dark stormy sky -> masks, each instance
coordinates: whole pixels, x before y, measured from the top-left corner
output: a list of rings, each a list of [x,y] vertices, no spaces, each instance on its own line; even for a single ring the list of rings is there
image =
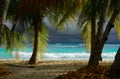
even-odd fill
[[[49,38],[49,42],[81,42],[82,40],[79,32],[77,27],[74,27],[74,28],[71,26],[69,26],[68,31],[65,30],[61,32],[57,32],[54,28],[49,25],[47,26],[49,26],[48,29],[50,30],[49,34],[50,34]],[[120,43],[120,40],[118,40],[117,34],[113,28],[111,31],[107,42],[115,42]],[[6,22],[6,25],[10,28],[11,28],[11,24],[8,22]]]
[[[53,29],[54,28],[49,27],[50,31],[49,43],[50,42],[81,42],[82,41],[79,31],[77,30],[78,28],[69,27],[69,30],[68,31],[58,32]],[[111,31],[107,42],[116,42],[120,43],[120,40],[118,40],[117,34],[113,28]]]

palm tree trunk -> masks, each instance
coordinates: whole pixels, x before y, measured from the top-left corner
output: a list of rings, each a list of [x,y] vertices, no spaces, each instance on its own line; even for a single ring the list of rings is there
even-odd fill
[[[105,21],[106,15],[109,9],[110,1],[108,0],[104,0],[103,6],[102,9],[103,7],[100,17],[100,21],[98,23],[98,28],[96,38],[96,42],[95,40],[96,44],[96,49],[98,54],[99,52],[99,61],[102,61],[102,57],[100,52],[102,52],[102,48],[100,51],[99,46],[100,48],[99,44],[100,46],[100,41],[103,34],[103,29]]]
[[[34,31],[35,35],[34,40],[34,46],[32,55],[29,61],[29,64],[37,64],[38,63],[37,59],[38,55],[38,39],[39,31],[38,26],[38,22],[39,21],[35,22]]]
[[[10,1],[11,0],[0,0],[0,38],[1,40],[1,35],[3,32],[4,27],[4,23],[6,19],[7,12]]]
[[[93,66],[98,65],[99,59],[98,61],[98,56],[99,56],[95,48],[95,32],[96,28],[95,30],[96,26],[96,22],[95,18],[93,18],[91,28],[92,33],[91,38],[91,49],[90,58],[88,64],[88,66]]]
[[[88,64],[88,66],[95,65],[99,64],[96,62],[97,57],[96,53],[97,54],[95,50],[95,43],[96,29],[96,10],[95,6],[96,4],[96,0],[91,0],[92,6],[92,13],[91,17],[92,15],[91,20],[91,51],[90,58]]]
[[[94,46],[90,48],[92,48],[91,51],[91,55],[89,61],[88,66],[99,65],[99,60],[102,60],[101,53],[102,55],[102,50],[106,41],[107,41],[108,36],[111,30],[114,26],[113,24],[115,20],[115,19],[119,13],[120,9],[119,11],[120,7],[120,4],[119,6],[120,0],[118,0],[118,3],[117,1],[118,4],[117,3],[114,11],[107,25],[104,33],[102,37],[101,38],[101,34],[100,34],[102,31],[102,27],[99,27],[104,25],[103,24],[104,21],[105,15],[101,17],[101,20],[99,26],[98,24],[99,28],[98,26],[98,30],[99,34],[98,32],[94,41],[96,41],[90,44],[95,44],[90,46]],[[106,8],[107,10],[107,7]]]
[[[111,66],[109,74],[111,78],[112,79],[112,78],[116,79],[118,78],[116,77],[120,78],[120,46],[115,57],[115,59],[112,65]],[[115,76],[116,78],[114,78]]]
[[[120,0],[117,0],[117,3],[113,13],[106,27],[105,31],[101,40],[100,39],[99,47],[100,53],[99,51],[100,56],[102,54],[102,50],[106,41],[107,41],[108,37],[109,34],[111,30],[114,26],[114,22],[116,18],[120,11],[120,7],[119,3],[120,5]]]
[[[111,29],[114,25],[113,24],[117,15],[119,14],[120,10],[120,4],[119,6],[120,0],[117,0],[117,3],[115,9],[109,22],[107,25],[105,32],[103,36],[103,41],[101,41],[101,50],[103,47],[105,42],[105,38],[107,38]],[[119,73],[120,75],[120,46],[115,57],[115,59],[112,65],[111,66],[110,70],[109,75],[111,78],[112,79],[112,78],[117,79],[119,78],[120,77]],[[117,78],[117,77],[118,77],[118,78]]]

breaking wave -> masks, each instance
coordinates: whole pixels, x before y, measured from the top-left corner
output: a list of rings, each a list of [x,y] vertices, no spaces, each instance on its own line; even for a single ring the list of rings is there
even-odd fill
[[[63,52],[59,53],[53,53],[55,52],[51,53],[44,53],[43,55],[43,59],[46,60],[88,60],[90,55],[91,54],[86,52],[76,53],[61,53]],[[115,54],[117,53],[113,52],[109,52],[107,53],[102,53],[103,60],[114,60]],[[32,53],[33,52],[18,52],[19,58],[22,59],[29,59],[31,57]],[[15,59],[16,55],[16,52],[14,51],[13,50],[12,55]]]

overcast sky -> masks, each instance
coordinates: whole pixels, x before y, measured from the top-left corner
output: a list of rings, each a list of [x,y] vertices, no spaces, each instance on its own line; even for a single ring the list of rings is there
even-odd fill
[[[82,41],[80,35],[79,31],[78,33],[78,28],[72,28],[70,27],[68,31],[58,32],[53,29],[54,28],[49,27],[50,31],[49,43],[50,42],[78,42]],[[108,41],[106,42],[116,42],[120,43],[120,40],[118,40],[117,34],[114,29],[112,29],[108,38]]]
[[[49,41],[50,42],[81,42],[82,40],[79,32],[77,26],[75,26],[77,27],[69,26],[68,30],[69,31],[65,30],[61,32],[57,32],[54,28],[49,25],[48,26],[49,31],[50,30],[49,34],[50,32]],[[120,43],[120,40],[118,40],[117,34],[113,28],[111,31],[107,42],[116,42]],[[10,29],[12,25],[8,22],[6,22],[6,24]]]

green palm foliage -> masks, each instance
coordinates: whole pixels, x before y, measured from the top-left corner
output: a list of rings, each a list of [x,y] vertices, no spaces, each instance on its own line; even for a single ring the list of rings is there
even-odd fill
[[[41,52],[39,54],[41,58],[42,56],[43,51],[45,51],[45,47],[46,49],[48,38],[47,40],[48,36],[47,28],[46,30],[45,27],[43,25],[44,21],[43,23],[42,18],[44,18],[44,14],[46,14],[46,11],[43,9],[45,9],[44,7],[46,6],[43,6],[44,2],[46,3],[46,1],[44,0],[43,3],[43,4],[40,2],[31,0],[30,2],[30,0],[26,0],[25,2],[25,0],[22,0],[18,3],[17,8],[18,11],[16,12],[15,10],[15,15],[16,13],[15,17],[13,14],[12,20],[13,18],[13,22],[15,22],[13,29],[17,28],[15,27],[21,25],[21,27],[25,28],[25,27],[29,26],[27,27],[31,29],[35,29],[37,30],[32,30],[34,35],[33,34],[34,39],[33,42],[34,40],[34,45],[33,54],[30,60],[30,61],[34,61],[29,63],[32,64],[37,63],[37,52]],[[33,58],[34,53],[36,53],[34,57]],[[37,37],[36,35],[37,33]],[[32,6],[34,7],[31,7]]]
[[[37,50],[39,51],[37,52],[41,52],[39,53],[38,53],[41,59],[42,57],[43,59],[43,51],[44,53],[48,44],[47,42],[48,40],[48,35],[49,37],[48,33],[49,33],[47,28],[43,27],[43,32],[40,32],[39,34],[39,38],[37,39],[41,41],[38,41],[38,43],[39,45],[37,46],[41,48]]]
[[[83,8],[79,17],[78,22],[79,27],[83,29],[87,27],[84,26],[91,27],[87,24],[89,23],[91,17],[94,17],[90,15],[92,14],[91,10],[92,6],[91,7],[92,3],[91,5],[90,0],[88,0],[83,7]],[[96,14],[94,15],[96,18],[97,23],[96,22],[96,27],[95,26],[96,29],[95,34],[97,34],[98,30],[99,25],[98,27],[97,22],[98,24],[99,23],[99,19],[100,20],[105,6],[104,2],[106,1],[104,0],[100,1],[102,0],[97,0],[96,5],[94,11],[96,10]],[[105,21],[107,21],[110,17],[113,11],[116,4],[116,1],[112,0],[109,2],[107,3],[109,4],[105,4],[109,6],[109,7],[108,9],[106,5],[107,10],[106,8],[107,11],[104,12],[106,12],[106,16],[105,14],[103,25],[99,28],[101,28],[103,34],[103,27],[105,23]],[[120,33],[116,30],[120,30],[119,29],[118,25],[119,26],[118,22],[119,24],[119,18],[116,18],[115,24],[118,24],[114,27],[118,29],[115,30],[119,33],[118,34]],[[90,34],[92,33],[86,33],[88,34],[84,33],[85,35],[92,36]],[[85,38],[86,42],[87,40],[88,39],[89,41],[90,42],[89,38],[86,38],[83,37],[84,40]],[[85,31],[84,29],[83,32]],[[86,23],[87,21],[88,23]],[[87,44],[89,44],[88,42]],[[86,30],[87,32],[87,29]]]
[[[79,22],[78,22],[78,24],[80,26],[80,28],[83,28],[81,30],[82,31],[82,36],[83,36],[83,38],[87,44],[87,47],[91,47],[89,49],[91,49],[90,63],[89,64],[91,63],[91,65],[98,65],[98,61],[97,61],[97,58],[98,60],[103,60],[101,58],[102,49],[103,49],[104,43],[107,41],[108,36],[111,29],[112,29],[113,26],[114,26],[114,24],[117,24],[116,26],[115,26],[116,30],[118,32],[118,36],[119,36],[119,31],[118,31],[120,29],[117,21],[118,19],[115,17],[118,16],[119,13],[119,8],[120,6],[119,6],[119,0],[115,1],[114,0],[102,0],[102,1],[101,0],[88,0],[85,5],[83,6],[83,8],[79,17],[79,19],[78,19]],[[89,30],[87,29],[86,28],[90,27]],[[90,33],[84,31],[89,31]],[[103,28],[106,27],[105,30]],[[90,29],[91,28],[91,31],[89,31]],[[91,24],[89,22],[91,22]],[[107,23],[107,26],[106,23]],[[90,37],[90,38],[87,37]],[[91,40],[90,40],[91,37]],[[90,26],[91,25],[91,27]],[[90,45],[90,44],[92,44]],[[93,59],[91,60],[91,59]],[[93,62],[95,62],[93,63]],[[117,23],[116,23],[117,22]],[[95,64],[96,63],[96,64]]]
[[[88,44],[87,48],[91,49],[91,40],[94,44],[95,39],[96,40],[102,39],[101,38],[103,31],[103,27],[105,23],[106,18],[107,18],[109,18],[109,17],[113,11],[113,10],[115,6],[116,2],[112,0],[110,2],[107,0],[69,0],[33,0],[11,0],[11,2],[10,7],[8,12],[9,14],[8,18],[11,20],[14,25],[12,29],[13,30],[17,29],[16,28],[16,26],[24,28],[24,29],[34,27],[31,29],[37,28],[39,32],[38,35],[39,36],[40,34],[40,37],[38,38],[40,42],[39,42],[41,46],[38,47],[42,47],[38,50],[44,51],[47,45],[48,32],[44,31],[46,26],[44,25],[45,21],[44,19],[47,19],[52,25],[57,26],[54,28],[60,29],[67,28],[68,23],[73,23],[74,23],[73,19],[76,20],[78,19],[76,17],[81,13],[78,20],[80,21],[78,23],[82,31],[83,40],[84,38],[87,45]],[[106,16],[106,14],[109,14],[109,16],[107,17]],[[92,27],[95,30],[91,30]],[[34,35],[37,32],[33,32]],[[92,26],[90,25],[94,25],[94,27]],[[100,25],[97,24],[101,23],[100,24]],[[92,33],[92,34],[90,33],[91,31]],[[69,18],[69,22],[68,21]],[[91,24],[90,22],[91,20]],[[17,7],[14,7],[15,6]],[[119,31],[118,32],[119,34]],[[99,32],[101,33],[98,33]]]
[[[10,0],[0,0],[0,41],[2,39],[2,35],[4,30],[4,23],[6,19],[7,12]]]
[[[14,51],[12,50],[17,51],[22,47],[23,48],[24,47],[23,42],[25,39],[25,37],[20,33],[13,31],[9,28],[7,27],[10,27],[4,24],[4,23],[6,20],[6,16],[10,14],[9,13],[10,11],[6,8],[9,7],[10,0],[0,0],[4,3],[0,6],[4,6],[2,7],[0,7],[0,10],[2,10],[1,14],[3,12],[2,16],[3,15],[2,19],[4,20],[3,25],[4,26],[0,26],[0,27],[4,29],[1,29],[2,32],[0,42],[0,46],[5,47],[7,51]]]
[[[103,6],[101,5],[103,5],[102,1],[99,0],[95,2],[95,4],[93,12],[92,11],[92,0],[87,0],[85,4],[84,4],[80,14],[79,16],[78,23],[79,28],[80,27],[82,34],[84,41],[85,39],[86,44],[87,44],[89,45],[86,47],[90,47],[87,49],[91,49],[91,45],[88,44],[92,44],[91,43],[91,39],[90,41],[89,38],[85,38],[84,35],[86,35],[86,36],[91,38],[91,31],[89,31],[89,34],[88,32],[84,33],[82,32],[89,30],[90,30],[91,27],[90,28],[91,25],[90,21],[91,23],[91,18],[94,17],[95,17],[96,20],[99,20],[100,15],[103,8]],[[95,34],[96,34],[98,30],[97,31],[98,27],[95,23]],[[85,29],[88,27],[90,27],[89,29]]]
[[[46,25],[43,24],[42,27],[42,31],[39,32],[38,41],[38,55],[41,59],[42,61],[43,57],[43,53],[45,52],[46,48],[48,45],[48,43],[47,43],[49,39],[48,40],[49,34],[49,32],[47,28],[46,29]],[[28,34],[30,34],[32,39],[31,42],[32,40],[32,44],[34,47],[34,33],[33,29],[29,29],[32,31],[28,31]]]
[[[34,48],[33,53],[35,53],[38,49],[40,52],[40,57],[42,52],[43,51],[44,51],[47,45],[48,37],[48,33],[47,29],[44,28],[46,27],[44,23],[45,23],[44,18],[46,18],[50,21],[53,21],[50,23],[58,25],[59,27],[60,25],[63,26],[58,29],[63,29],[64,25],[64,24],[62,23],[67,21],[66,18],[71,18],[71,15],[74,19],[75,17],[76,16],[72,14],[75,13],[76,8],[73,7],[79,7],[82,2],[80,1],[82,0],[33,0],[35,1],[31,0],[16,0],[16,2],[14,2],[11,3],[11,6],[15,6],[13,5],[16,3],[17,8],[11,7],[10,10],[12,9],[12,12],[9,13],[11,16],[8,18],[11,19],[14,24],[13,29],[13,31],[16,27],[17,26],[21,26],[23,28],[26,26],[28,26],[28,28],[34,27],[31,29],[35,29],[34,30],[33,34],[35,35],[34,42]],[[32,56],[30,60],[31,62],[33,58],[36,58],[36,56]],[[32,64],[36,63],[34,62],[30,63]],[[38,40],[38,44],[35,43],[37,43],[36,41]],[[34,54],[34,55],[38,55],[36,54],[38,53]]]
[[[115,24],[115,29],[118,35],[119,40],[120,38],[120,13],[119,15],[116,19]]]
[[[1,44],[3,44],[7,47],[5,48],[9,50],[14,50],[14,48],[24,47],[22,46],[24,45],[20,42],[24,42],[22,41],[25,40],[25,37],[19,33],[11,31],[11,30],[6,27],[4,29],[4,33],[2,37],[3,37],[2,42],[1,40]],[[6,40],[5,41],[5,39],[6,39]]]
[[[74,26],[75,23],[77,19],[77,17],[80,12],[80,8],[83,2],[83,0],[55,0],[56,2],[55,7],[54,5],[51,9],[50,7],[50,10],[47,16],[46,17],[46,18],[49,22],[50,23],[54,26],[55,26],[55,28],[59,31],[60,31],[66,28],[67,29],[68,29],[68,25],[70,24]]]
[[[88,23],[84,25],[84,27],[80,30],[82,30],[81,33],[82,38],[83,38],[86,45],[86,47],[90,52],[91,48],[91,25],[90,21],[88,22],[86,22]],[[86,30],[87,30],[87,31],[86,32]]]

